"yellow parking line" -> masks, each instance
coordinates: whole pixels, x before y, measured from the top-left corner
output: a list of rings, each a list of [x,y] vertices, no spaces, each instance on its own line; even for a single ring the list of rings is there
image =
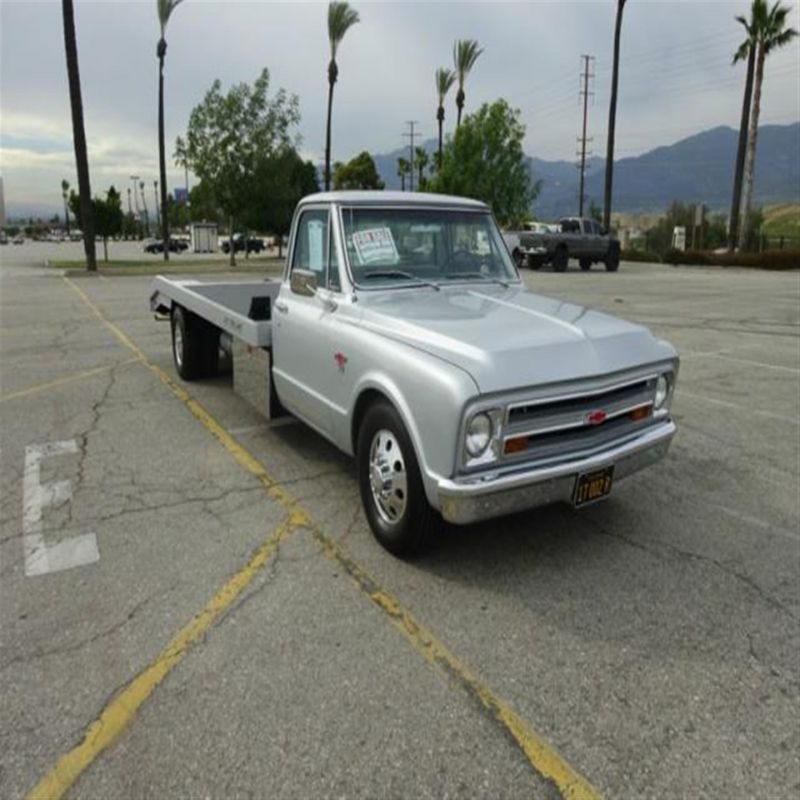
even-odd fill
[[[392,623],[405,637],[417,652],[431,664],[439,669],[476,701],[502,726],[524,753],[537,772],[557,785],[562,797],[572,800],[592,800],[601,796],[587,780],[573,769],[552,745],[528,726],[502,699],[497,696],[463,663],[388,592],[380,587],[376,581],[333,540],[315,527],[310,530],[315,539],[321,544],[323,553],[348,574],[362,592],[391,619]]]
[[[258,549],[247,564],[223,586],[198,615],[177,634],[151,665],[137,675],[103,710],[99,717],[91,723],[81,743],[61,757],[54,766],[29,793],[29,800],[52,800],[63,797],[84,771],[121,735],[156,688],[181,661],[196,642],[205,635],[213,624],[231,605],[267,562],[282,540],[303,523],[295,516],[291,514]]]
[[[343,568],[366,596],[385,613],[417,652],[480,704],[523,751],[535,771],[555,784],[564,798],[571,800],[595,800],[600,794],[565,761],[563,757],[496,695],[404,607],[386,591],[339,545],[323,533],[290,493],[280,487],[258,460],[235,440],[209,413],[166,373],[150,361],[120,328],[106,318],[94,302],[66,276],[66,281],[96,315],[185,405],[241,466],[260,480],[269,495],[289,511],[289,518],[259,549],[248,564],[223,587],[201,613],[179,633],[154,664],[136,677],[90,726],[82,743],[62,757],[29,795],[29,800],[56,800],[62,797],[82,773],[122,732],[158,685],[181,660],[191,646],[230,605],[264,565],[281,540],[298,528],[307,528],[320,544],[325,555]]]
[[[119,367],[136,362],[139,358],[132,358],[123,361],[91,369],[45,383],[36,385],[23,390],[10,393],[4,395],[0,395],[0,403],[32,395],[41,392],[56,388],[66,384],[82,380],[104,372],[110,371]]]

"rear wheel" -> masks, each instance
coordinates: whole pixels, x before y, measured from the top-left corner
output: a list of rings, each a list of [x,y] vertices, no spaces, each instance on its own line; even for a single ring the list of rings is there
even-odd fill
[[[620,261],[620,252],[618,247],[610,248],[605,264],[606,270],[610,272],[615,272],[618,270]]]
[[[525,263],[525,257],[519,249],[515,249],[512,254],[515,263],[518,269],[522,269]]]
[[[561,245],[555,252],[553,259],[553,267],[556,272],[563,272],[567,270],[569,258],[567,248]]]
[[[181,378],[188,381],[211,376],[217,373],[219,358],[219,330],[194,314],[180,306],[175,306],[172,311],[171,318],[172,348],[175,367]]]
[[[592,264],[591,260],[586,258],[582,258],[579,262],[581,271],[589,271]]]
[[[386,549],[397,556],[407,556],[422,551],[430,542],[438,525],[438,516],[428,503],[414,449],[404,425],[397,411],[387,401],[380,401],[371,406],[366,413],[359,429],[356,454],[359,487],[363,506],[371,529],[377,540]]]

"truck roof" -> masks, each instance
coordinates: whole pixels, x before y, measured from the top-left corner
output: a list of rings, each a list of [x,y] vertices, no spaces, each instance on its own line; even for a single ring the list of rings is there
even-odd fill
[[[305,197],[300,201],[301,205],[326,202],[350,205],[416,205],[469,208],[475,210],[488,210],[488,206],[482,202],[468,198],[429,193],[390,191],[331,191],[313,194]]]

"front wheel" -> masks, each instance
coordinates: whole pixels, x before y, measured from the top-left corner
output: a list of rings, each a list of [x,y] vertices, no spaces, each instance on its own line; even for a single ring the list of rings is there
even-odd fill
[[[368,409],[359,428],[356,457],[359,487],[363,506],[371,529],[379,543],[390,552],[398,556],[407,556],[422,551],[433,537],[438,523],[437,514],[428,503],[414,449],[402,420],[394,407],[382,400]]]
[[[619,249],[615,247],[610,250],[605,262],[606,270],[610,272],[615,272],[618,270],[620,261],[620,253]]]
[[[556,251],[553,258],[553,267],[556,272],[566,272],[568,265],[568,252],[566,247],[559,247]]]
[[[519,249],[515,249],[512,254],[514,262],[515,262],[517,269],[522,269],[525,262],[525,258],[522,253]]]

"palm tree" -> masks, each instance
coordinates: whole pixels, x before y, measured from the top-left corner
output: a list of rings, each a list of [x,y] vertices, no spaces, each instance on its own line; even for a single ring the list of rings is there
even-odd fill
[[[747,33],[747,38],[740,46],[734,56],[733,65],[747,57],[747,71],[742,109],[734,182],[732,202],[729,226],[729,250],[733,250],[736,246],[738,239],[740,208],[745,155],[748,136],[748,127],[754,76],[756,48],[753,25],[743,16],[739,16],[735,18],[744,27]]]
[[[80,200],[81,223],[87,271],[97,271],[94,232],[95,228],[92,207],[88,160],[84,123],[74,18],[73,0],[62,0],[62,9],[68,81],[70,97],[74,144]]]
[[[349,28],[359,21],[359,14],[346,3],[335,0],[329,3],[328,14],[328,32],[331,56],[328,68],[328,81],[329,85],[327,117],[325,163],[325,187],[326,191],[330,190],[331,174],[331,120],[334,86],[338,78],[338,66],[336,62],[336,55],[340,44]]]
[[[618,0],[615,27],[612,80],[609,114],[606,161],[603,224],[606,230],[610,230],[610,221],[612,197],[616,113],[618,85],[619,62],[621,29],[624,7],[627,0]]]
[[[458,40],[454,45],[453,55],[454,59],[454,65],[459,87],[456,98],[456,102],[458,110],[457,117],[457,127],[459,127],[461,121],[465,98],[464,87],[465,80],[479,56],[483,51],[475,40]]]
[[[405,182],[406,176],[410,174],[411,170],[411,166],[409,160],[399,156],[398,161],[398,168],[397,173],[401,180],[401,191],[405,191]]]
[[[61,183],[62,192],[62,196],[64,204],[66,233],[69,238],[70,233],[70,222],[68,204],[68,193],[70,186],[69,182],[67,180],[63,179]]]
[[[742,207],[742,222],[739,228],[739,248],[744,249],[749,235],[749,215],[752,198],[760,105],[766,57],[773,51],[785,45],[798,35],[796,30],[786,27],[786,18],[791,9],[777,1],[770,9],[765,0],[753,0],[751,20],[756,49],[756,61],[752,104],[744,169]]]
[[[448,92],[457,78],[452,70],[441,68],[435,72],[435,81],[438,98],[437,118],[438,124],[438,145],[437,168],[441,168],[443,149],[443,125],[445,117],[444,101]]]
[[[165,30],[169,19],[172,13],[182,0],[156,0],[161,35],[157,45],[157,56],[159,63],[158,131],[159,145],[159,155],[161,194],[161,222],[162,240],[165,244],[163,251],[163,257],[165,261],[169,261],[169,248],[167,244],[169,240],[166,169],[165,144],[164,99],[164,61],[167,49],[167,44],[165,38]]]

